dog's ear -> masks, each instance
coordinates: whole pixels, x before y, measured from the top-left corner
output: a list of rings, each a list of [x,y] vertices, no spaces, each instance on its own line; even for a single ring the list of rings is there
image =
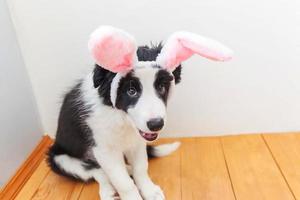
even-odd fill
[[[226,61],[232,58],[232,51],[220,43],[211,39],[203,37],[199,35],[192,33],[184,31],[179,31],[181,32],[176,32],[171,35],[166,42],[156,60],[159,65],[172,71],[184,61],[191,57],[194,53],[212,60],[219,61]]]
[[[106,69],[110,71],[115,73],[120,72],[127,71],[133,68],[134,64],[137,60],[136,53],[137,47],[135,39],[131,35],[124,31],[110,26],[101,26],[91,34],[90,39],[88,43],[88,47],[91,53],[97,64]]]
[[[175,83],[176,84],[180,83],[181,79],[181,76],[182,66],[180,65],[176,67],[175,70],[172,71],[173,77],[174,75]]]

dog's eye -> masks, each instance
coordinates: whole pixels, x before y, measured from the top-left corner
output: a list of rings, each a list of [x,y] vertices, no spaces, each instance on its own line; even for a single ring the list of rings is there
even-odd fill
[[[134,97],[137,96],[137,91],[134,87],[130,87],[127,91],[127,93],[130,97]]]
[[[158,87],[158,91],[160,94],[164,94],[166,90],[165,85],[163,84],[159,84]]]

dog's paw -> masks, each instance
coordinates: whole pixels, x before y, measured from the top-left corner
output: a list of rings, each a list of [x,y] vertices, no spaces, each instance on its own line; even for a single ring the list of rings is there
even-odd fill
[[[144,189],[142,192],[142,197],[143,195],[144,200],[165,200],[165,196],[164,196],[163,192],[159,186],[153,184],[151,187],[145,188]]]

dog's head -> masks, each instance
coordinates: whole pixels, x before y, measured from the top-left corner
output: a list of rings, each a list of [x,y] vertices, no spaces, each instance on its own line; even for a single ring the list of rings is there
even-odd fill
[[[141,136],[148,141],[154,141],[158,136],[158,132],[164,127],[166,120],[166,108],[167,102],[174,85],[180,81],[181,62],[196,54],[217,61],[225,61],[231,59],[232,51],[216,41],[188,32],[183,31],[172,34],[163,46],[159,45],[153,48],[143,47],[137,48],[135,40],[131,35],[119,29],[108,26],[101,26],[92,34],[88,45],[89,49],[99,68],[94,71],[94,83],[95,87],[99,87],[99,91],[104,94],[106,103],[118,109],[125,111],[138,130]],[[97,73],[102,74],[101,78],[97,78]]]

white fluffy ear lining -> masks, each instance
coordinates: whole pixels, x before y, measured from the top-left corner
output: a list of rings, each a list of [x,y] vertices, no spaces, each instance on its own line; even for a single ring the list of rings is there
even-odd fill
[[[156,60],[159,65],[173,71],[180,63],[189,58],[194,54],[197,54],[212,60],[219,61],[226,61],[231,59],[233,53],[231,50],[220,43],[211,39],[203,37],[199,35],[192,33],[184,31],[179,31],[181,32],[176,32],[170,36],[161,51]]]
[[[131,35],[124,31],[120,29],[109,26],[102,26],[97,29],[91,34],[90,39],[88,45],[89,50],[95,60],[97,64],[106,69],[115,73],[125,71],[132,69],[134,64],[137,60],[136,53],[137,47],[135,39]]]

